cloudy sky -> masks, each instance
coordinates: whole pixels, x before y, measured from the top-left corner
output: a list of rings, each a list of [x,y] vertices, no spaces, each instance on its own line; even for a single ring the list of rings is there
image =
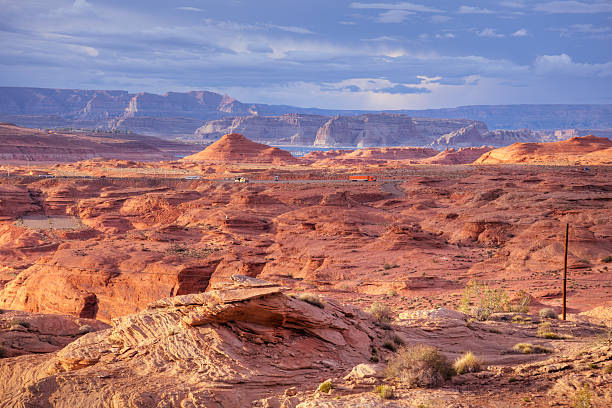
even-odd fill
[[[612,103],[612,0],[547,1],[543,0],[430,0],[417,2],[324,0],[0,0],[0,85],[92,89],[119,89],[157,93],[206,89],[230,95],[242,101],[328,108],[363,109],[416,109],[478,104],[548,103]]]

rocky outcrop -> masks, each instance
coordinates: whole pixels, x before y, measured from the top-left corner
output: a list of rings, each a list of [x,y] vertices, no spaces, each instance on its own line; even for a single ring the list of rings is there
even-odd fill
[[[318,131],[313,145],[318,146],[332,147],[345,146],[365,147],[370,146],[399,146],[403,145],[416,146],[424,146],[430,142],[418,132],[411,118],[405,115],[397,114],[367,114],[353,117],[339,116],[329,119]]]
[[[55,354],[24,359],[0,360],[0,399],[11,406],[44,406],[44,401],[53,400],[54,407],[153,406],[168,402],[175,406],[202,406],[245,407],[273,391],[278,394],[295,385],[316,384],[333,375],[342,375],[356,365],[370,358],[372,348],[382,348],[384,334],[365,313],[354,307],[342,306],[328,299],[321,307],[285,294],[278,285],[242,276],[232,276],[231,283],[225,282],[209,292],[163,299],[153,303],[140,313],[117,319],[112,328],[83,336]]]
[[[598,137],[591,135],[582,137],[575,137],[565,141],[546,143],[516,143],[509,146],[493,150],[482,155],[475,163],[480,164],[518,163],[527,164],[612,164],[612,141],[607,138]]]
[[[280,116],[253,116],[226,118],[208,122],[196,130],[195,137],[207,140],[215,140],[227,133],[240,133],[246,135],[252,140],[259,142],[309,146],[314,143],[317,131],[329,118],[324,116],[295,114],[287,114]]]
[[[452,148],[448,149],[448,148],[432,157],[426,158],[421,160],[420,163],[427,164],[469,164],[473,162],[485,153],[494,149],[490,146],[484,146],[480,147],[468,147],[456,149]]]
[[[238,162],[289,164],[298,162],[298,160],[287,151],[254,142],[240,134],[234,133],[225,135],[202,151],[196,154],[185,157],[182,161],[202,161],[202,160],[225,163]]]
[[[479,121],[463,119],[449,119],[431,118],[413,117],[413,121],[418,131],[433,144],[436,140],[446,134],[454,132],[464,128],[471,127],[477,129],[481,132],[486,132],[488,129],[486,124]]]
[[[96,320],[78,318],[66,315],[36,314],[19,311],[4,310],[0,315],[0,354],[0,358],[17,356],[36,353],[48,353],[58,351],[79,337],[85,334],[108,328],[108,325]]]
[[[513,143],[522,142],[533,142],[541,140],[541,136],[534,133],[528,129],[510,130],[496,130],[490,131],[484,126],[473,124],[442,136],[434,142],[434,146],[459,147],[466,147],[482,145],[498,146],[506,146]]]

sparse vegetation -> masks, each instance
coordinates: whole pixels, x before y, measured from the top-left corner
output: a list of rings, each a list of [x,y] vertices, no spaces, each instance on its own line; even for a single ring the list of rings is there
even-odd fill
[[[557,319],[558,316],[554,309],[550,308],[544,308],[539,310],[539,317],[543,319],[546,318],[553,319]]]
[[[592,406],[591,398],[591,394],[590,390],[586,384],[580,389],[578,390],[574,396],[574,401],[572,406],[575,408],[591,408]]]
[[[310,304],[320,308],[323,309],[325,306],[325,302],[318,295],[310,293],[304,293],[299,296],[299,299]]]
[[[17,325],[21,326],[25,328],[30,328],[30,323],[26,321],[22,320],[15,319],[12,321],[12,325]]]
[[[384,399],[389,399],[393,398],[394,392],[394,388],[390,386],[386,385],[381,385],[374,387],[374,392]]]
[[[563,337],[561,336],[555,332],[550,322],[543,322],[539,324],[536,336],[540,338],[555,339],[559,339]]]
[[[374,302],[367,311],[374,316],[376,320],[381,326],[385,327],[389,327],[392,320],[391,312],[388,306],[379,302]]]
[[[317,389],[320,393],[321,392],[329,394],[334,387],[332,382],[330,378],[319,385]]]
[[[510,308],[511,311],[521,313],[527,313],[529,304],[531,300],[531,296],[527,292],[523,290],[519,290],[516,295],[516,299],[514,304]]]
[[[604,368],[604,373],[608,374],[612,374],[612,363],[608,363]]]
[[[386,263],[383,265],[383,269],[386,270],[388,270],[396,268],[400,267],[399,266],[398,264],[392,264]]]
[[[435,387],[440,385],[446,380],[450,378],[454,372],[452,365],[448,362],[447,358],[434,347],[422,344],[411,345],[413,346],[402,347],[388,362],[386,374],[390,378],[396,378],[403,382],[410,387]]]
[[[528,343],[518,343],[512,347],[512,351],[524,354],[529,354],[548,353],[552,353],[552,350],[545,347],[539,345],[535,345]]]
[[[218,251],[218,249],[209,247],[203,248],[190,248],[177,244],[175,244],[165,252],[168,254],[176,255],[187,258],[206,258],[213,253]]]
[[[0,358],[2,358],[6,357],[7,353],[5,349],[2,347],[0,347]]]
[[[604,263],[611,263],[612,261],[612,255],[609,255],[605,257],[600,260]]]
[[[465,353],[455,361],[453,366],[457,374],[471,373],[481,371],[482,361],[477,357],[470,351]]]
[[[397,349],[397,348],[394,342],[390,340],[388,340],[384,342],[382,347],[391,351],[395,352]]]
[[[501,289],[493,289],[484,284],[476,282],[470,282],[464,289],[461,301],[460,311],[469,314],[478,320],[483,321],[488,319],[492,313],[505,311],[509,309],[508,297],[505,291]]]

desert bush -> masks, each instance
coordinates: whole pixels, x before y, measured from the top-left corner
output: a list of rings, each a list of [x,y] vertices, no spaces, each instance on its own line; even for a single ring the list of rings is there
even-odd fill
[[[318,386],[317,390],[324,393],[328,393],[329,394],[334,387],[332,382],[331,379],[329,379],[325,381]]]
[[[12,325],[19,325],[25,328],[29,328],[30,327],[30,323],[29,322],[17,319],[15,319],[12,321]]]
[[[607,263],[611,263],[612,261],[612,255],[609,255],[607,256],[603,258],[602,257],[602,262]]]
[[[516,295],[515,303],[510,306],[510,310],[514,312],[523,313],[527,313],[529,304],[531,300],[531,296],[527,292],[523,290],[519,290]]]
[[[460,311],[471,315],[478,320],[483,321],[488,319],[492,313],[509,310],[509,305],[507,293],[501,289],[493,289],[484,284],[476,282],[470,282],[464,289],[461,301]]]
[[[554,309],[550,308],[544,308],[539,310],[539,317],[543,319],[545,318],[556,319],[558,316]]]
[[[574,396],[574,401],[572,406],[575,408],[592,408],[591,397],[591,393],[587,385],[584,385],[581,389],[577,390]]]
[[[445,380],[450,378],[454,372],[452,365],[448,362],[447,358],[434,347],[421,344],[417,344],[401,348],[394,356],[389,359],[386,370],[386,375],[390,378],[396,378],[403,382],[410,387],[435,387],[441,385]]]
[[[7,351],[2,347],[0,347],[0,358],[3,358],[7,356]]]
[[[608,363],[604,368],[604,373],[608,374],[612,374],[612,363]]]
[[[540,338],[555,339],[560,339],[561,337],[560,335],[555,332],[550,322],[543,322],[539,324],[536,336]]]
[[[374,387],[374,392],[384,399],[389,399],[393,398],[394,390],[394,388],[390,386],[384,385],[381,385]]]
[[[395,344],[392,340],[388,340],[383,343],[382,347],[391,351],[395,352],[397,349],[396,345]]]
[[[477,357],[470,351],[465,353],[454,362],[453,366],[457,374],[477,372],[481,370],[482,361]]]
[[[367,311],[374,316],[378,323],[384,327],[388,327],[392,321],[391,312],[388,306],[379,302],[374,302]]]
[[[304,293],[299,296],[299,299],[310,304],[323,309],[325,307],[325,303],[320,297],[315,294],[309,293]]]
[[[545,347],[539,345],[535,345],[528,343],[518,343],[512,347],[512,351],[517,352],[524,354],[550,353],[553,351]]]

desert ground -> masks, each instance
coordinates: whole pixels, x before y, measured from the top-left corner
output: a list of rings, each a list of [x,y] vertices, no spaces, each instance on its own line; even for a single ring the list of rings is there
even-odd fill
[[[612,405],[612,141],[590,136],[554,143],[524,143],[498,149],[486,147],[439,151],[422,148],[393,148],[316,152],[299,159],[284,151],[228,134],[202,152],[173,160],[156,151],[146,162],[133,157],[63,161],[47,157],[8,161],[0,166],[0,374],[0,407],[34,407],[310,407],[604,407]],[[480,361],[479,367],[450,375],[433,374],[434,381],[411,381],[408,368],[392,370],[405,351],[418,344],[432,346],[451,363],[470,350]],[[567,269],[567,320],[561,320],[565,227],[569,225]],[[376,181],[350,181],[353,175],[370,175]]]

